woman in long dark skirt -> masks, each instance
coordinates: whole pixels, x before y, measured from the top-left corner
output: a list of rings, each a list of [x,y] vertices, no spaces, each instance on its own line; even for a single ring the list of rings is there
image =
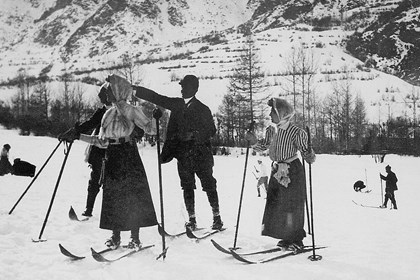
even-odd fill
[[[262,151],[268,148],[270,158],[272,161],[272,170],[268,187],[266,204],[262,224],[262,235],[272,237],[280,240],[277,245],[286,249],[291,249],[296,250],[303,248],[303,239],[306,235],[304,228],[304,211],[306,195],[306,182],[304,170],[301,162],[298,157],[297,153],[299,150],[307,163],[312,163],[316,160],[313,150],[308,147],[308,136],[304,130],[290,123],[294,115],[294,108],[285,100],[277,98],[272,98],[268,103],[271,108],[270,117],[275,126],[268,127],[266,131],[266,137],[263,142],[255,146],[254,149]]]
[[[85,142],[106,149],[102,167],[101,178],[103,186],[103,197],[100,224],[100,228],[112,230],[112,236],[104,243],[109,247],[114,249],[120,246],[121,239],[120,231],[131,231],[131,237],[127,247],[138,250],[141,246],[139,235],[139,228],[157,225],[156,215],[144,167],[139,154],[136,143],[131,136],[136,126],[142,128],[147,134],[155,134],[156,127],[153,121],[144,114],[141,107],[130,105],[126,100],[131,94],[131,84],[120,76],[112,75],[107,77],[107,82],[104,86],[108,99],[114,105],[107,110],[102,119],[99,135],[90,135],[80,134],[75,137]],[[60,139],[71,140],[71,136],[63,135]]]

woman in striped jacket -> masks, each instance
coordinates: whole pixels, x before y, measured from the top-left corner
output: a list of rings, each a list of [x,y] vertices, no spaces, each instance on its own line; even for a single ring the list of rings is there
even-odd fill
[[[286,249],[299,249],[303,248],[303,239],[306,235],[304,228],[304,211],[306,195],[306,183],[305,172],[302,164],[298,157],[297,151],[300,151],[304,159],[309,163],[315,162],[315,155],[312,149],[308,145],[308,137],[306,132],[302,129],[291,123],[294,113],[294,109],[286,100],[277,98],[272,98],[268,104],[271,108],[270,117],[275,126],[269,126],[266,130],[266,137],[262,142],[254,146],[254,150],[264,151],[268,149],[270,158],[272,161],[272,169],[267,192],[267,199],[262,224],[262,235],[272,237],[280,240],[277,245]]]

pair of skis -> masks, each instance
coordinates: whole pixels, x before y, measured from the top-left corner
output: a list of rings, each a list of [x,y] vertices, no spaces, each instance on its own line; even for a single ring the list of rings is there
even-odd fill
[[[383,207],[379,206],[365,205],[357,202],[353,200],[351,201],[356,205],[363,207],[369,208],[373,208],[386,209]]]
[[[167,237],[175,238],[186,234],[189,238],[194,239],[198,241],[202,240],[217,233],[225,230],[225,228],[218,230],[208,230],[203,233],[199,234],[194,232],[189,228],[187,226],[185,231],[177,234],[170,234],[165,231],[159,224],[158,226],[158,230],[161,235],[165,235]],[[103,255],[108,252],[113,251],[110,247],[100,251],[97,251],[91,248],[91,252],[92,256],[96,261],[101,262],[109,263],[114,262],[137,253],[144,250],[149,249],[155,245],[147,245],[142,247],[138,250],[130,250],[117,258],[113,259],[109,259],[104,257]],[[63,246],[64,245],[59,244],[60,251],[64,256],[68,257],[72,260],[76,261],[77,260],[81,260],[87,258],[84,256],[79,256],[72,253]],[[83,221],[87,219],[79,220],[73,210],[74,216],[78,219],[71,219],[78,221]],[[196,231],[203,230],[205,228],[200,228]]]
[[[113,259],[109,259],[104,257],[103,255],[108,252],[113,251],[118,249],[107,248],[103,250],[99,251],[97,251],[92,248],[91,247],[91,252],[93,259],[99,262],[109,263],[114,262],[142,251],[153,247],[155,245],[151,244],[153,245],[148,245],[140,247],[138,250],[130,250],[117,258]],[[59,247],[62,254],[74,261],[81,260],[87,258],[84,256],[79,256],[72,253],[59,243]],[[125,247],[123,246],[123,248],[127,248]]]
[[[207,229],[205,232],[201,233],[201,231],[205,230],[205,228],[198,228],[194,231],[190,229],[192,228],[187,227],[186,226],[185,231],[179,233],[173,234],[167,232],[160,226],[162,225],[158,225],[158,230],[160,235],[172,238],[176,238],[185,235],[189,238],[197,241],[205,239],[213,235],[222,231],[226,230],[226,228],[223,228],[219,230]]]
[[[313,250],[313,246],[304,246],[303,249],[291,251],[285,251],[280,247],[276,246],[276,247],[263,250],[249,252],[239,253],[233,249],[229,249],[225,248],[212,239],[211,241],[215,248],[224,253],[230,255],[239,261],[248,264],[256,264],[265,263],[284,258],[297,255],[303,253],[309,252]],[[251,256],[258,255],[263,255],[265,254],[271,254],[269,257],[267,257],[256,259],[251,259],[247,257]],[[327,248],[328,247],[323,246],[321,247],[315,247],[316,250]],[[272,256],[272,253],[280,252],[279,253]]]

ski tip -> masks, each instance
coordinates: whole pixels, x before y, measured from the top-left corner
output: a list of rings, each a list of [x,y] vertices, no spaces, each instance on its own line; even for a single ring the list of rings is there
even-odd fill
[[[74,210],[72,206],[71,205],[68,213],[69,218],[72,220],[74,220],[79,221],[79,217],[78,219],[77,215]]]
[[[96,261],[101,262],[110,262],[110,261],[97,252],[92,248],[90,248],[91,250],[92,256]]]
[[[60,251],[64,253],[64,252],[68,252],[68,250],[64,248],[61,244],[62,243],[57,244],[59,245]]]
[[[59,243],[59,247],[62,254],[72,259],[73,260],[80,260],[85,258],[84,256],[80,257],[82,256],[77,256],[68,251],[65,247],[60,244]]]
[[[251,261],[247,259],[244,258],[238,254],[232,249],[229,249],[230,252],[233,257],[238,260],[244,263],[251,264],[255,264],[258,262]]]

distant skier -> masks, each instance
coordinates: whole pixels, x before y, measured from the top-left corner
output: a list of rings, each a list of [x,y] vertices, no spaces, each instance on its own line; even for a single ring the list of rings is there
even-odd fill
[[[6,175],[7,174],[12,173],[13,169],[11,164],[9,160],[9,152],[11,148],[12,147],[8,144],[5,144],[2,149],[1,153],[0,164],[0,176]]]
[[[261,197],[260,187],[263,186],[264,191],[267,192],[268,180],[268,173],[267,168],[260,158],[259,160],[258,158],[258,164],[256,168],[254,165],[255,170],[257,174],[256,177],[258,181],[257,183],[257,187],[258,197]]]
[[[387,172],[387,176],[380,174],[381,179],[386,181],[385,195],[385,199],[384,204],[380,207],[385,208],[387,208],[387,203],[390,199],[394,209],[397,209],[397,206],[394,193],[397,189],[398,191],[397,184],[398,180],[394,172],[391,171],[391,166],[387,165],[385,168],[386,172]]]
[[[357,192],[361,192],[362,190],[366,188],[366,187],[363,181],[359,180],[355,182],[353,188],[354,186],[354,190]]]

